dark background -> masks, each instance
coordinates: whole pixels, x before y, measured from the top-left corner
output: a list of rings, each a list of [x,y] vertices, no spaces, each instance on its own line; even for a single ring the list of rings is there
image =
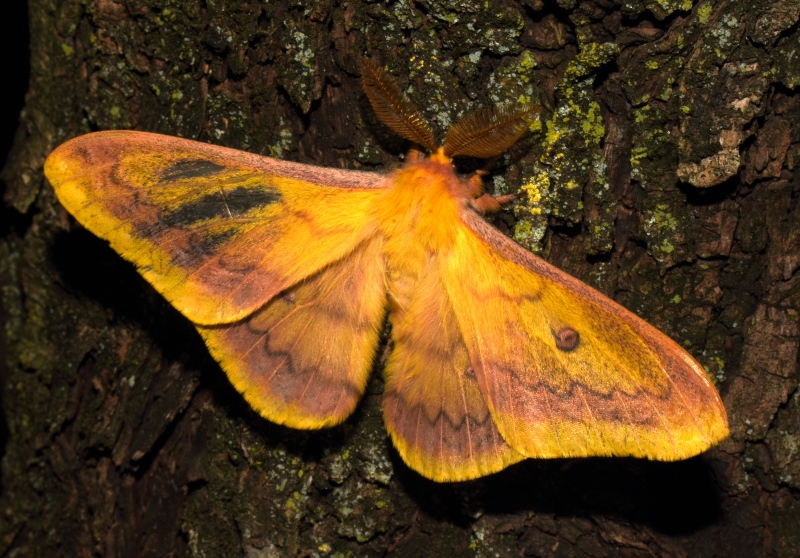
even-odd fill
[[[791,52],[800,52],[800,13],[795,0],[756,4],[739,0],[699,0],[672,15],[658,12],[658,5],[680,5],[674,0],[523,0],[492,3],[438,0],[319,2],[313,14],[293,0],[28,0],[31,6],[31,86],[13,157],[5,164],[0,229],[0,322],[11,341],[0,347],[4,419],[8,424],[0,499],[0,556],[332,556],[600,556],[796,556],[800,543],[800,391],[798,387],[800,280],[800,86]],[[731,420],[732,437],[702,456],[677,464],[628,459],[527,460],[497,475],[458,485],[430,483],[403,465],[387,438],[381,416],[381,379],[377,373],[356,413],[340,428],[306,434],[267,423],[251,410],[210,357],[194,329],[104,242],[73,223],[41,175],[42,161],[58,143],[95,129],[128,128],[180,135],[290,160],[335,167],[393,169],[405,147],[376,125],[363,96],[356,59],[361,52],[384,61],[433,124],[442,103],[490,105],[500,88],[486,86],[490,75],[499,78],[504,96],[528,78],[552,114],[562,109],[587,127],[555,122],[565,134],[546,148],[571,163],[600,158],[608,163],[608,193],[576,164],[564,169],[580,188],[561,188],[549,214],[542,256],[613,297],[684,344],[714,373]],[[1,159],[9,150],[29,79],[24,2],[3,11],[4,94]],[[742,162],[711,185],[691,169],[721,156],[721,130]],[[538,137],[517,164],[494,170],[512,188],[524,183],[544,152]],[[492,52],[485,31],[515,27],[503,10],[520,15],[525,33]],[[588,116],[596,100],[605,130],[602,145],[590,142],[600,118]],[[478,65],[464,63],[464,54],[481,47]],[[445,85],[428,81],[420,59]],[[535,68],[523,63],[522,50],[536,55]],[[510,233],[514,216],[506,212],[503,222]],[[478,14],[451,11],[471,4]],[[618,55],[601,47],[619,45]]]
[[[27,2],[20,0],[13,0],[3,7],[3,31],[0,35],[0,51],[4,53],[3,70],[4,75],[3,102],[0,111],[0,167],[4,165],[14,137],[28,84],[29,70],[29,41],[27,7]]]
[[[0,105],[0,169],[5,165],[18,126],[20,113],[23,107],[30,73],[29,62],[29,37],[27,1],[17,0],[4,7],[2,30],[0,34],[0,52],[6,53],[3,70],[5,77],[2,97],[3,101]],[[5,231],[10,222],[16,215],[8,211],[6,204],[0,204],[0,231]],[[8,432],[4,418],[0,418],[0,457],[5,451]],[[0,363],[0,381],[4,381],[6,376],[4,366]],[[0,178],[0,197],[5,193],[6,185]],[[0,341],[0,351],[5,351],[3,345]]]

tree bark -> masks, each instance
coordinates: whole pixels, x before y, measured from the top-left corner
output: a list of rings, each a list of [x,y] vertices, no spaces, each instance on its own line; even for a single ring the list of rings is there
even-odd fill
[[[30,0],[31,82],[19,130],[3,174],[7,222],[1,242],[3,408],[9,434],[2,463],[0,550],[8,556],[795,556],[800,548],[800,397],[798,393],[798,348],[800,344],[800,71],[800,2],[755,3],[738,0],[568,0],[371,2],[218,0]],[[543,103],[542,127],[501,160],[492,178],[496,192],[522,191],[520,205],[497,216],[496,225],[550,261],[608,294],[682,343],[714,376],[731,419],[731,437],[700,457],[672,464],[626,459],[528,460],[490,477],[461,484],[433,484],[408,469],[391,448],[381,421],[381,374],[375,374],[355,415],[338,428],[302,433],[268,423],[251,410],[211,358],[193,327],[104,243],[78,227],[58,203],[41,170],[45,155],[68,138],[99,129],[145,129],[323,166],[387,170],[408,147],[376,122],[360,89],[358,58],[364,52],[385,65],[437,129],[438,137],[463,111],[509,101]]]

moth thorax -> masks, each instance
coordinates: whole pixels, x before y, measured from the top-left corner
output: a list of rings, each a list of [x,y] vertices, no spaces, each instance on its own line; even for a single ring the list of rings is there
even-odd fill
[[[430,250],[444,249],[451,244],[453,233],[459,222],[459,204],[452,192],[460,187],[460,182],[450,166],[425,161],[421,161],[399,170],[394,176],[394,184],[387,194],[388,198],[380,207],[381,221],[387,236],[397,239],[403,238],[405,243],[409,246],[416,243]]]

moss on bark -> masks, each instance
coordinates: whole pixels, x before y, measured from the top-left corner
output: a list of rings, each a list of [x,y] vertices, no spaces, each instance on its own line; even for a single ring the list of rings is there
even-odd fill
[[[798,377],[800,287],[800,107],[796,62],[800,47],[800,6],[792,0],[760,5],[734,0],[624,1],[414,2],[205,0],[30,0],[32,71],[29,94],[13,151],[3,172],[7,210],[13,221],[0,240],[4,360],[3,407],[10,434],[2,464],[0,552],[10,555],[195,556],[470,556],[747,555],[791,556],[796,549],[800,503],[800,411]],[[561,267],[604,291],[684,344],[716,379],[731,417],[732,438],[701,457],[672,465],[631,460],[527,461],[486,479],[455,485],[431,484],[406,468],[389,445],[381,422],[379,373],[353,418],[331,431],[302,434],[260,420],[227,382],[192,327],[104,244],[74,225],[42,178],[41,164],[51,149],[68,138],[96,129],[129,128],[162,132],[325,166],[382,170],[394,165],[406,146],[375,122],[360,91],[357,56],[367,53],[383,63],[440,133],[467,110],[508,101],[544,104],[540,126],[499,164],[492,180],[497,191],[523,191],[521,205],[498,216],[496,223]]]

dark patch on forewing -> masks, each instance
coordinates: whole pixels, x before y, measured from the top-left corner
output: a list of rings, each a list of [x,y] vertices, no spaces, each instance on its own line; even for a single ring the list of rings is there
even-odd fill
[[[232,228],[228,228],[220,231],[208,231],[201,235],[199,234],[194,235],[192,239],[193,251],[202,254],[212,254],[217,252],[234,237],[235,237],[238,231]]]
[[[207,160],[199,159],[194,160],[182,160],[167,167],[160,172],[160,178],[165,181],[173,181],[185,179],[199,178],[203,178],[215,175],[225,170],[225,167]]]
[[[162,225],[166,228],[188,228],[199,222],[215,219],[235,218],[244,216],[252,210],[262,208],[281,200],[279,191],[267,186],[259,188],[247,188],[241,187],[225,192],[218,190],[186,203],[174,210],[164,213],[161,218]]]
[[[261,208],[277,202],[281,200],[281,196],[278,190],[267,186],[260,188],[248,188],[240,187],[232,190],[226,193],[227,206],[233,216],[241,216],[246,214],[253,209]]]

